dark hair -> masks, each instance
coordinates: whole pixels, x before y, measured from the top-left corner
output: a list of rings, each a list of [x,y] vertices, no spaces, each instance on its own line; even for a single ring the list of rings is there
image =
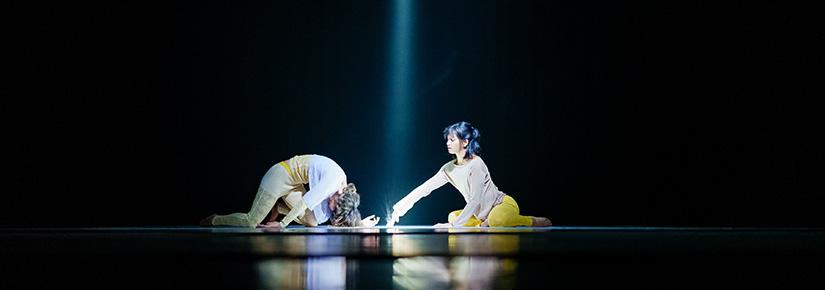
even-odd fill
[[[466,146],[467,154],[463,157],[466,159],[471,159],[473,155],[480,155],[481,151],[481,146],[478,140],[480,138],[480,134],[479,130],[473,127],[469,122],[462,121],[446,127],[443,131],[443,135],[445,139],[451,134],[455,134],[460,139],[468,141],[468,145]]]
[[[360,196],[357,192],[355,185],[353,183],[349,183],[344,189],[342,193],[337,197],[335,210],[333,212],[333,216],[331,220],[331,226],[338,227],[352,227],[361,225],[361,216],[358,207],[360,204]]]

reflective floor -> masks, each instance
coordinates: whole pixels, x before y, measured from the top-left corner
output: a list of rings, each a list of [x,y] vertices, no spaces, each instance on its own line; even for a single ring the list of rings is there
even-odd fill
[[[583,288],[587,287],[691,289],[723,288],[812,289],[825,287],[825,229],[772,228],[766,229],[726,228],[566,227],[534,228],[467,228],[444,230],[407,226],[394,228],[344,229],[291,227],[281,230],[181,227],[22,229],[0,229],[0,289],[68,288],[99,289],[209,288],[256,289],[467,289]]]

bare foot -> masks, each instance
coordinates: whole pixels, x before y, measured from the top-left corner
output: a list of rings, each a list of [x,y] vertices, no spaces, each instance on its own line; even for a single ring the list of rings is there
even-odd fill
[[[545,227],[550,226],[552,225],[551,220],[545,217],[531,217],[532,221],[532,226],[535,227]]]
[[[490,219],[486,220],[479,225],[482,227],[489,227],[489,220]]]
[[[214,219],[216,216],[216,214],[213,214],[201,220],[199,223],[200,226],[212,226],[213,224]]]

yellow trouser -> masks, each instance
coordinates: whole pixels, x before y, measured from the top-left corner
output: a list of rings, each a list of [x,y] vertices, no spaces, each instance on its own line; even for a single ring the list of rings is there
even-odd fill
[[[488,216],[488,226],[493,227],[531,226],[532,226],[532,218],[529,216],[524,216],[520,215],[518,205],[514,199],[508,195],[505,195],[501,203],[493,207]],[[474,216],[472,216],[468,222],[463,225],[465,226],[480,226],[483,222]],[[462,210],[457,210],[450,213],[448,217],[448,221],[451,222],[457,218],[461,214]]]

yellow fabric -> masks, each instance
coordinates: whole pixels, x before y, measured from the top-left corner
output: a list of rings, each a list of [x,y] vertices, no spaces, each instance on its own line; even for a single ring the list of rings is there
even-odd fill
[[[307,184],[309,181],[309,172],[310,162],[312,158],[312,155],[297,155],[283,162],[289,173],[293,184]]]
[[[293,180],[295,179],[291,169],[286,161],[282,161],[277,164],[280,165],[284,168],[285,168],[288,173],[288,174]]]
[[[532,226],[532,218],[528,216],[524,216],[520,215],[518,204],[513,198],[508,195],[505,195],[501,203],[493,207],[488,216],[488,226],[493,227]],[[473,216],[463,226],[473,227],[481,225],[482,221]],[[461,210],[457,210],[450,213],[447,221],[452,222],[461,214]]]
[[[306,189],[301,185],[309,182],[308,174],[311,155],[296,155],[294,157],[278,163],[286,169],[291,179],[292,184],[295,184],[301,187],[294,190],[301,191],[301,195],[306,194]],[[281,221],[281,226],[284,227],[288,226],[291,222],[297,219],[300,224],[303,219],[304,215],[311,212],[303,201],[303,199],[297,199],[291,198],[287,201],[290,207],[290,211],[286,213],[284,217]]]
[[[471,227],[476,227],[481,225],[482,221],[478,220],[475,216],[473,216],[462,226]],[[452,212],[451,212],[448,217],[448,222],[452,223],[461,214],[462,210],[456,210]]]

